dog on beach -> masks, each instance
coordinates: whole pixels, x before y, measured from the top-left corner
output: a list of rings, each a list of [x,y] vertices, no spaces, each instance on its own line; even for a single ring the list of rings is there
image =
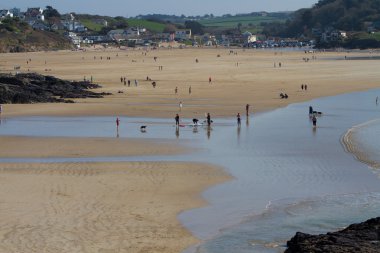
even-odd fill
[[[192,119],[194,120],[192,120],[194,125],[197,125],[199,120],[195,118]]]

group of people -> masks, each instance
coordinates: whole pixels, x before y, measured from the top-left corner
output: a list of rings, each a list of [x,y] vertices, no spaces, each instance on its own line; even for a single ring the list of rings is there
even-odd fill
[[[207,113],[205,114],[206,118],[207,126],[211,126],[211,124],[213,121],[212,122],[210,113]],[[180,118],[178,112],[175,117],[175,122],[177,127],[179,127],[180,123]],[[193,122],[194,126],[196,126],[198,124],[199,120],[195,118],[194,117]]]
[[[206,113],[205,115],[206,117],[206,121],[208,126],[212,126],[211,125],[212,122],[210,113]],[[179,114],[177,113],[175,117],[175,120],[176,126],[179,126],[180,120]],[[240,128],[241,124],[241,117],[240,113],[237,113],[237,124]],[[246,111],[246,115],[248,118],[249,114],[249,111],[250,105],[248,104],[247,103],[245,107]],[[197,125],[199,120],[195,118],[194,117],[193,122],[194,126],[196,126]],[[180,102],[180,111],[182,108],[182,102]]]
[[[308,87],[307,84],[301,84],[301,89],[306,91]]]

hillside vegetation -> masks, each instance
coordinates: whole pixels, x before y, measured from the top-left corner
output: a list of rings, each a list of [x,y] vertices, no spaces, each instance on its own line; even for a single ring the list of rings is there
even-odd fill
[[[69,49],[73,48],[71,42],[66,39],[61,35],[53,32],[42,31],[38,30],[34,30],[27,24],[17,19],[4,19],[0,25],[0,52],[18,52],[31,51],[50,50]]]
[[[283,24],[275,24],[264,29],[265,33],[268,34],[290,37],[297,37],[302,35],[311,37],[313,28],[324,30],[330,27],[335,29],[347,31],[366,31],[367,22],[380,22],[380,0],[321,0],[311,8],[301,9],[295,12],[290,20]]]

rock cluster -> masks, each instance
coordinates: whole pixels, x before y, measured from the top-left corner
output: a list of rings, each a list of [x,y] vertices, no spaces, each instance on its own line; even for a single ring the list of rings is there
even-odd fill
[[[0,74],[0,104],[15,103],[23,104],[28,103],[36,103],[59,102],[73,103],[74,101],[69,99],[76,98],[97,98],[102,97],[105,95],[110,95],[110,93],[96,93],[88,89],[100,88],[102,86],[85,81],[68,81],[56,78],[52,76],[48,76],[32,73],[27,73],[25,74],[10,75],[6,74]]]
[[[380,252],[380,216],[366,221],[365,222],[351,225],[345,229],[337,232],[330,233],[319,235],[311,235],[298,232],[296,234],[291,240],[287,242],[288,249],[284,253],[318,253],[326,252],[333,253],[347,253],[352,252],[371,253]]]

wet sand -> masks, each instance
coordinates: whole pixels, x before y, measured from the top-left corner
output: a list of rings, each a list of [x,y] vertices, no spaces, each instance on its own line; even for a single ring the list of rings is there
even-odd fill
[[[185,247],[198,242],[175,218],[178,213],[184,210],[201,206],[206,203],[198,196],[204,189],[214,184],[220,183],[228,178],[220,169],[201,164],[153,162],[132,162],[128,163],[92,163],[0,164],[0,197],[1,201],[0,216],[0,252],[133,252],[181,252]]]
[[[100,156],[105,157],[132,156],[143,155],[147,156],[158,155],[176,155],[190,152],[190,150],[183,147],[180,147],[173,142],[166,141],[156,142],[152,140],[128,139],[123,138],[119,139],[113,138],[91,138],[49,137],[36,137],[6,136],[0,136],[0,144],[1,158],[40,158],[59,157],[66,158],[89,157],[96,157]]]

